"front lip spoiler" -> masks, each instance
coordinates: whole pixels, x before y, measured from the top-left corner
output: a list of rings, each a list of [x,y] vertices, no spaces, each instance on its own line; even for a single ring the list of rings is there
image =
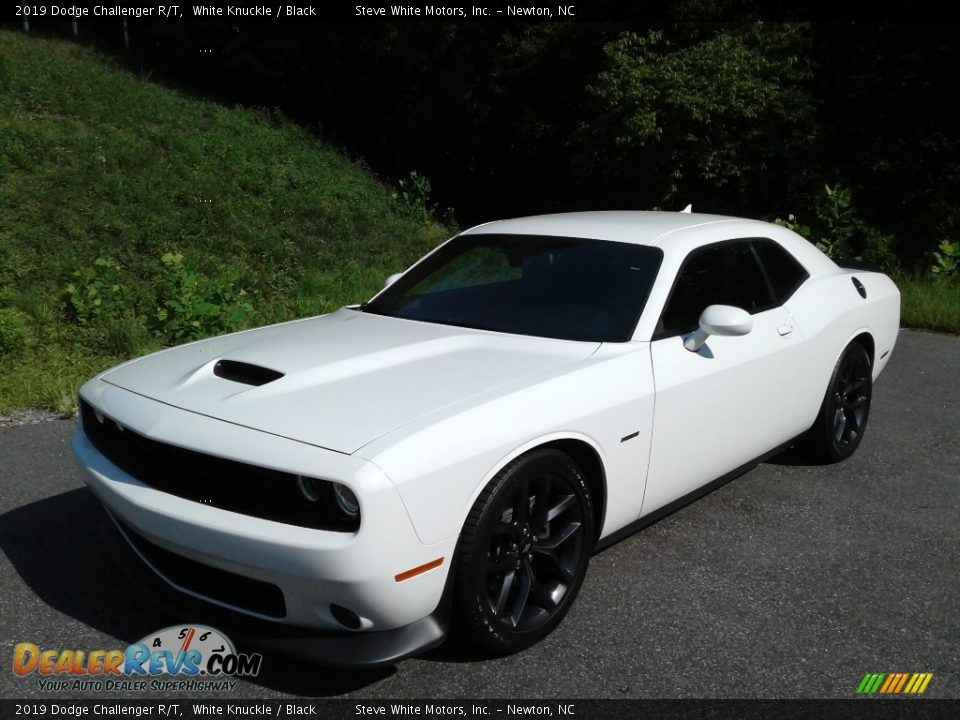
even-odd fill
[[[175,589],[144,562],[115,523],[104,523],[103,531],[110,536],[104,539],[102,546],[122,569],[143,596],[159,609],[181,621],[209,625],[225,630],[232,639],[241,641],[255,648],[331,667],[345,669],[373,669],[392,665],[406,658],[423,653],[441,644],[449,633],[452,583],[448,582],[437,609],[428,616],[407,625],[391,630],[359,632],[321,630],[281,624],[252,617],[195,598]]]

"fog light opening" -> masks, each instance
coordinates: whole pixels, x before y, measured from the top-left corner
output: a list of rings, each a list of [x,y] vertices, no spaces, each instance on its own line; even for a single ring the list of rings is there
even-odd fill
[[[358,615],[352,611],[346,608],[336,604],[330,604],[330,610],[335,620],[345,627],[352,630],[358,630],[361,626],[361,621]]]

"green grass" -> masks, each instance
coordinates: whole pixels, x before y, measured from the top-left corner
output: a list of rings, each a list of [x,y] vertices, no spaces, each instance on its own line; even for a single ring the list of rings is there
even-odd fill
[[[183,96],[137,78],[89,50],[71,43],[34,39],[18,33],[0,31],[0,310],[18,309],[29,317],[28,337],[0,333],[0,414],[28,406],[72,412],[76,390],[86,378],[118,361],[170,341],[150,326],[165,298],[157,295],[164,269],[160,259],[165,252],[181,252],[190,269],[210,282],[242,286],[254,309],[241,324],[249,326],[320,313],[370,297],[387,275],[401,269],[450,234],[450,230],[428,220],[365,170],[310,133],[270,113],[231,108]],[[120,265],[122,302],[83,324],[67,304],[65,290],[77,270],[88,268],[101,256]]]
[[[894,278],[901,292],[901,322],[905,327],[922,328],[960,334],[960,279],[949,280],[905,275]]]

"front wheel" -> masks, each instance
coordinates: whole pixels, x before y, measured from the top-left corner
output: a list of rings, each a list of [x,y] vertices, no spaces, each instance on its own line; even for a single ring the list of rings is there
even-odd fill
[[[469,641],[501,655],[517,652],[539,641],[556,627],[569,610],[581,586],[593,548],[593,513],[590,493],[580,468],[566,455],[553,449],[533,451],[508,464],[485,488],[472,508],[463,529],[456,579],[457,622]]]
[[[862,440],[869,416],[872,394],[872,364],[867,350],[860,343],[852,343],[846,349],[838,361],[833,373],[817,419],[807,436],[808,449],[815,457],[830,462],[838,462],[851,456]]]

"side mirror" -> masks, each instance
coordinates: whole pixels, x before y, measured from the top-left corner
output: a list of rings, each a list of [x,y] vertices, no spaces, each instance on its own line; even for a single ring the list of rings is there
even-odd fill
[[[710,305],[701,313],[699,320],[699,329],[687,336],[684,340],[684,347],[693,352],[697,352],[711,335],[726,336],[739,336],[747,334],[752,330],[753,324],[752,316],[743,309],[727,305]]]
[[[387,277],[384,283],[383,288],[385,289],[391,285],[403,275],[403,273],[394,273]]]

